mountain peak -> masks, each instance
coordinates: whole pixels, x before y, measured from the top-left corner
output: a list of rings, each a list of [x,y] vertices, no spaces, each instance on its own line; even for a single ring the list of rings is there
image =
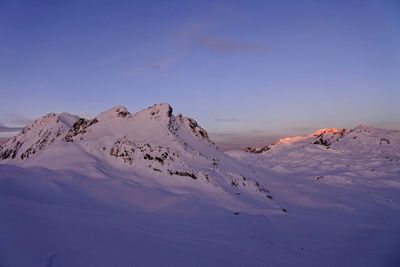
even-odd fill
[[[106,119],[118,117],[124,118],[128,116],[130,114],[126,107],[118,105],[101,113],[98,117],[98,118],[102,119]]]
[[[375,131],[380,129],[378,128],[366,125],[361,124],[357,126],[352,130],[369,131]]]
[[[72,126],[79,118],[79,116],[71,114],[66,112],[62,112],[62,113],[58,115],[56,123],[61,122],[62,122],[67,125],[67,126],[72,127]]]
[[[323,135],[324,134],[336,134],[340,132],[341,130],[342,132],[342,130],[335,128],[322,128],[318,130],[313,133],[313,135],[318,137],[319,136]]]
[[[158,103],[160,104],[156,104],[145,109],[138,113],[145,114],[153,118],[168,117],[169,119],[172,115],[173,110],[170,104],[166,103]]]
[[[258,177],[245,166],[224,155],[209,138],[207,132],[194,119],[180,115],[173,116],[171,106],[166,103],[154,105],[131,115],[125,107],[117,106],[103,112],[98,116],[92,119],[81,118],[66,113],[48,115],[36,122],[33,126],[26,129],[25,133],[17,136],[0,148],[0,161],[11,164],[30,166],[40,166],[53,169],[66,169],[71,168],[75,170],[88,169],[101,172],[105,169],[110,171],[115,170],[134,173],[135,180],[138,174],[166,185],[179,186],[183,185],[206,189],[217,190],[227,196],[233,202],[241,205],[242,201],[238,196],[243,195],[254,198],[262,202],[268,202],[272,199],[265,188],[253,179]]]
[[[80,117],[67,113],[58,114],[54,113],[50,113],[37,120],[27,126],[16,136],[8,140],[4,145],[0,147],[0,160],[20,159],[21,160],[27,159],[52,145],[57,139],[63,137],[79,118]]]

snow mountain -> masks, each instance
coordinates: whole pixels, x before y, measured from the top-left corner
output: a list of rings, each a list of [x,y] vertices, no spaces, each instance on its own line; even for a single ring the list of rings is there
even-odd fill
[[[397,168],[400,161],[400,131],[377,128],[360,125],[353,129],[344,129],[328,128],[320,129],[313,133],[305,136],[301,136],[289,137],[281,139],[271,145],[259,148],[247,147],[244,152],[236,151],[229,152],[230,155],[252,163],[272,168],[281,168],[294,171],[298,171],[300,165],[320,167],[326,165],[327,169],[331,163],[331,170],[338,171],[337,167],[353,166],[358,162],[361,169],[371,165],[371,169],[378,171],[381,165],[384,170],[387,165]],[[336,163],[332,165],[332,160]]]
[[[116,176],[123,172],[125,178],[146,183],[150,180],[172,190],[182,187],[205,191],[211,196],[210,201],[222,196],[227,200],[217,202],[224,206],[236,210],[240,210],[242,206],[249,206],[247,199],[252,199],[261,209],[273,211],[287,211],[274,202],[272,195],[262,183],[257,180],[260,175],[247,166],[221,152],[208,136],[207,132],[193,119],[180,115],[174,116],[172,108],[169,104],[158,104],[136,113],[130,113],[125,107],[117,106],[101,113],[93,119],[87,119],[66,113],[56,114],[49,114],[35,121],[23,129],[21,133],[0,147],[0,159],[2,163],[26,167],[33,166],[38,166],[56,170],[74,170],[80,172],[92,172],[96,175]],[[199,195],[204,196],[204,192]]]
[[[283,174],[297,174],[302,173],[312,179],[317,179],[320,183],[362,184],[366,182],[368,177],[375,183],[378,176],[384,178],[391,177],[396,178],[400,169],[400,131],[376,128],[360,125],[351,130],[345,129],[325,128],[308,135],[283,138],[271,145],[259,148],[247,148],[243,151],[234,151],[228,152],[229,155],[250,165],[260,167],[265,170],[272,171],[271,176]]]
[[[398,228],[400,220],[400,131],[383,129],[360,125],[351,130],[330,128],[322,129],[308,135],[284,138],[271,145],[259,148],[249,148],[244,151],[229,151],[229,155],[265,174],[270,190],[279,193],[280,202],[291,211],[291,222],[279,219],[275,221],[293,242],[307,243],[309,253],[313,254],[314,261],[305,265],[320,266],[336,266],[337,264],[345,266],[398,266],[400,261],[397,253],[400,242],[400,232]]]
[[[0,147],[0,266],[198,266],[399,266],[400,220],[400,131],[361,126],[351,130],[330,128],[322,129],[308,135],[280,139],[275,144],[238,151],[221,152],[195,120],[175,114],[169,104],[158,104],[136,113],[130,113],[126,108],[118,106],[103,112],[94,118],[88,119],[66,113],[49,114],[27,126],[16,136]]]

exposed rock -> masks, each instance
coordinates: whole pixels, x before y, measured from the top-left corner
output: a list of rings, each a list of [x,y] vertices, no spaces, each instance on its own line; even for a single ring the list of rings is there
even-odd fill
[[[195,180],[197,179],[196,175],[192,173],[185,171],[168,170],[168,173],[171,175],[186,176],[190,177]]]
[[[269,146],[266,146],[262,147],[246,147],[244,151],[248,153],[253,153],[257,154],[265,152],[271,149],[271,147]]]
[[[67,142],[73,142],[75,136],[86,133],[89,131],[89,127],[94,124],[98,122],[98,119],[96,118],[89,120],[82,118],[81,118],[76,122],[75,122],[71,129],[68,132],[64,139]]]

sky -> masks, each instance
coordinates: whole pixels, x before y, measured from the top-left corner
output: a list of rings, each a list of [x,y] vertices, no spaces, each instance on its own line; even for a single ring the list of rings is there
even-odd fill
[[[3,135],[16,130],[30,121],[51,112],[68,112],[92,118],[102,111],[120,104],[134,112],[156,103],[166,102],[171,104],[176,114],[180,113],[195,118],[215,139],[236,141],[263,140],[277,136],[303,134],[325,127],[351,128],[361,124],[400,130],[400,1],[394,1],[154,1],[0,1],[0,131]]]

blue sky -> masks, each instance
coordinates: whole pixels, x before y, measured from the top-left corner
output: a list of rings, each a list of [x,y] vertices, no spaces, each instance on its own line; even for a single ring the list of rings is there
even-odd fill
[[[194,118],[217,138],[222,139],[234,136],[255,137],[300,134],[322,127],[352,127],[361,124],[400,129],[400,2],[396,1],[0,1],[0,128],[17,127],[46,113],[66,111],[84,116],[94,116],[101,111],[116,105],[124,105],[131,111],[136,111],[158,102],[168,102],[174,107],[175,113],[183,113]]]

